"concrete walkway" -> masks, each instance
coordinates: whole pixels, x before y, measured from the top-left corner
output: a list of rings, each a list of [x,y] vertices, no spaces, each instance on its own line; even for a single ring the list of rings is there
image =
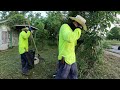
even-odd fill
[[[112,46],[112,49],[105,49],[108,51],[118,54],[120,54],[120,50],[118,50],[118,46]]]
[[[117,46],[112,46],[112,49],[107,49],[104,51],[108,54],[115,55],[113,56],[120,57],[120,50],[118,50],[118,46],[116,45]]]

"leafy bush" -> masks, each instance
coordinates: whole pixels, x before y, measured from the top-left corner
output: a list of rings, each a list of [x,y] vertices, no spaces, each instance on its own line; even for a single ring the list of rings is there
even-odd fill
[[[120,28],[119,27],[115,27],[111,29],[107,36],[107,39],[114,40],[112,39],[120,40]]]
[[[111,43],[108,43],[105,39],[103,42],[103,48],[106,49],[111,49],[112,47],[113,46],[109,44]]]
[[[45,25],[46,25],[45,28],[46,29],[48,30],[48,39],[50,40],[49,44],[51,45],[57,41],[58,39],[58,35],[60,27],[63,21],[63,16],[61,12],[57,11],[52,11],[47,13],[48,17],[46,18]]]
[[[89,70],[93,68],[95,63],[100,60],[103,59],[103,45],[102,40],[106,39],[105,38],[105,35],[107,31],[106,28],[109,27],[110,27],[110,22],[114,22],[115,20],[114,21],[114,16],[116,16],[116,12],[114,11],[109,12],[111,11],[69,11],[68,17],[69,16],[74,16],[79,15],[83,16],[86,20],[86,24],[88,29],[87,28],[87,32],[82,31],[82,33],[80,39],[84,40],[85,41],[81,44],[78,43],[79,46],[77,46],[78,48],[77,52],[78,54],[77,53],[78,57],[77,60],[79,61],[78,64],[82,64],[81,61],[82,63],[81,59],[82,60],[84,61],[84,65],[80,65],[80,68],[85,65],[85,67],[80,71],[85,72],[83,71],[88,72],[89,72]]]

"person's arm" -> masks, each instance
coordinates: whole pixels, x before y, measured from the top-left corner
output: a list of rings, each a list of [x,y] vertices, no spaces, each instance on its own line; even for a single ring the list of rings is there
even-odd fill
[[[27,31],[27,37],[28,39],[31,33],[30,31]]]
[[[25,39],[29,38],[30,34],[30,31],[27,31],[27,34],[24,30],[21,34],[22,38]]]
[[[69,42],[74,42],[80,38],[81,33],[81,29],[79,28],[77,28],[73,31],[71,31],[69,26],[67,24],[63,24],[65,25],[61,26],[61,30],[62,28],[61,32],[63,36],[64,40],[68,41]]]
[[[80,28],[76,28],[74,31],[76,38],[77,41],[80,37],[81,35],[81,29]]]

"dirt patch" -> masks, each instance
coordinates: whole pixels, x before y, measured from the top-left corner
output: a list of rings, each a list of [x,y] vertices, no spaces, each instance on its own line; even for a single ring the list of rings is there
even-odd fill
[[[111,55],[109,56],[113,55],[111,56],[116,57],[120,58],[120,54],[115,53],[108,51],[104,51],[105,55]]]

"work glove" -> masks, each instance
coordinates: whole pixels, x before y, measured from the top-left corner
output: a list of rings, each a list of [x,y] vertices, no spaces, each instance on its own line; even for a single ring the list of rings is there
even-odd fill
[[[31,26],[29,26],[29,30],[31,33],[32,29]]]
[[[63,65],[65,63],[65,59],[66,58],[62,57],[61,62]]]
[[[29,51],[25,48],[24,47],[26,53],[27,52]]]
[[[79,28],[82,30],[83,30],[83,27],[81,26],[76,27]]]

